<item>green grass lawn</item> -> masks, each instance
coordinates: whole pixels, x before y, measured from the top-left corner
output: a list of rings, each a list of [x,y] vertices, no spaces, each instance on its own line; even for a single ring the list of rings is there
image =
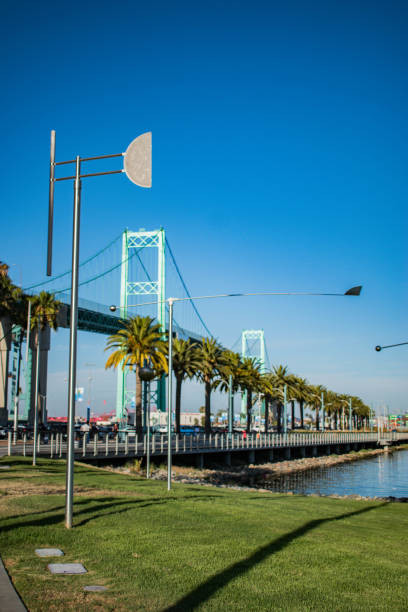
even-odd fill
[[[35,469],[30,464],[30,458],[2,458],[0,464],[12,466],[10,470],[0,470],[0,553],[18,591],[30,611],[107,610],[173,611],[177,610],[236,611],[307,610],[348,611],[404,611],[408,610],[407,568],[408,554],[407,549],[408,507],[404,504],[329,499],[232,490],[178,484],[168,493],[166,483],[76,465],[75,479],[74,528],[68,531],[64,526],[65,462],[40,459]],[[47,571],[47,562],[83,562],[89,573],[77,576],[56,576]],[[34,548],[59,547],[66,553],[63,559],[42,559],[35,556]],[[84,593],[83,585],[98,584],[109,587],[105,593]]]

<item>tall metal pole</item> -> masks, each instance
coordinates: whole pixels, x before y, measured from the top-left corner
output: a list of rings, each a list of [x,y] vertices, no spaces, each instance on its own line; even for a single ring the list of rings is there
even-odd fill
[[[169,335],[168,342],[168,365],[167,408],[168,456],[168,490],[171,490],[171,478],[172,462],[171,443],[172,421],[172,356],[173,344],[172,340],[173,316],[173,298],[169,298],[168,302],[169,304],[169,322],[168,331]]]
[[[31,316],[31,300],[29,300],[28,305],[27,329],[26,349],[26,365],[28,362],[29,348],[30,336]]]
[[[15,394],[14,403],[14,410],[13,437],[13,444],[15,445],[17,442],[17,438],[18,418],[18,390],[17,388],[17,393]]]
[[[145,387],[147,395],[147,456],[146,473],[146,477],[150,479],[150,404],[151,400],[150,387],[150,381],[146,381],[146,387]]]
[[[54,198],[54,190],[55,168],[55,141],[56,135],[55,130],[51,130],[50,149],[50,171],[49,194],[49,205],[48,228],[48,237],[47,260],[47,276],[51,276],[52,272],[52,257],[53,235],[53,220]]]
[[[80,157],[76,156],[76,174],[74,184],[74,204],[73,227],[72,258],[71,301],[70,333],[69,372],[68,395],[68,443],[67,458],[66,481],[66,501],[65,524],[67,528],[72,528],[73,508],[74,461],[74,432],[75,410],[76,365],[77,349],[78,298],[78,278],[79,256],[80,214],[80,196],[81,192],[80,169]]]
[[[228,433],[229,437],[231,437],[233,429],[233,400],[234,402],[233,393],[233,378],[231,373],[229,377],[228,398]]]
[[[285,435],[287,432],[287,386],[285,383],[284,388],[284,408],[283,429]]]
[[[36,369],[35,386],[34,409],[34,437],[33,454],[32,465],[35,466],[36,464],[37,450],[38,420],[38,403],[39,371],[40,342],[40,319],[38,319],[37,330],[37,339],[36,362]]]
[[[349,431],[352,431],[352,401],[350,397],[349,402]]]
[[[21,344],[23,331],[20,327],[20,333],[18,339],[18,349],[17,368],[16,387],[16,391],[14,401],[14,444],[18,443],[17,442],[18,415],[19,407],[20,382],[21,353]]]
[[[324,395],[322,391],[321,395],[321,399],[322,415],[322,425],[321,429],[324,433],[325,429],[325,412]]]

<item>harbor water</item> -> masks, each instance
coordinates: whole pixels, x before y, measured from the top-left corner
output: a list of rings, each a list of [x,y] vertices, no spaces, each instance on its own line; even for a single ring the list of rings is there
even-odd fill
[[[291,492],[299,494],[337,495],[341,496],[350,495],[356,495],[364,497],[408,497],[408,449],[381,454],[370,458],[358,460],[324,468],[319,468],[282,476],[267,484],[267,488],[276,492]]]

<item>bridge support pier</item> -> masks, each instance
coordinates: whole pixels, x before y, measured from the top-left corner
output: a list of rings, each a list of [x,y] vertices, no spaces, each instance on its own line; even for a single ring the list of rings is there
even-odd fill
[[[318,455],[318,451],[317,446],[313,446],[312,449],[312,455],[313,457],[317,457]]]
[[[231,466],[231,453],[228,452],[224,454],[225,458],[225,463],[227,466]]]
[[[196,455],[196,467],[199,469],[203,469],[204,467],[204,454],[202,453],[200,453]]]
[[[267,456],[268,462],[273,462],[274,458],[274,452],[273,450],[269,450],[268,452],[267,450]]]
[[[254,464],[255,462],[255,452],[254,450],[250,450],[248,454],[248,459],[250,464]]]
[[[303,446],[299,448],[300,453],[300,457],[303,458],[307,457],[306,456],[306,450],[305,446]]]
[[[290,460],[291,458],[291,449],[289,448],[285,448],[284,451],[284,456],[285,460]]]

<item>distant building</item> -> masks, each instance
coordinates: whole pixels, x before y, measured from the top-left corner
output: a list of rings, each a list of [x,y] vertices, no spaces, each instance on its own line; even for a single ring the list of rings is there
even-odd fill
[[[192,426],[201,424],[201,419],[203,415],[199,412],[181,412],[180,417],[180,424],[183,426]],[[153,412],[151,418],[152,424],[163,425],[167,424],[167,412]]]
[[[403,414],[395,415],[390,415],[388,416],[389,426],[392,428],[403,427],[407,427],[408,425],[408,413]]]

